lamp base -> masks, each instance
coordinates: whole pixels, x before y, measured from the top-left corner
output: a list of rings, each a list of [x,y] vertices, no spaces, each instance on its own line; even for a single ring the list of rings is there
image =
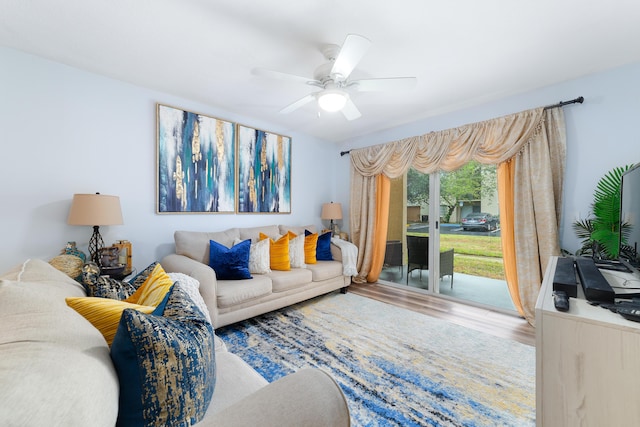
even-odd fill
[[[89,241],[88,247],[91,259],[94,262],[99,266],[101,265],[100,260],[100,256],[99,252],[104,246],[104,242],[99,232],[99,226],[93,226],[93,233]]]

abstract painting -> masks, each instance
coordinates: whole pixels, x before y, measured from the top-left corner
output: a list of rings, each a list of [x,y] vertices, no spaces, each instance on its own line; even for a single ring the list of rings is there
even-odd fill
[[[235,127],[233,123],[167,106],[157,104],[157,169],[157,213],[235,213]]]
[[[242,213],[291,213],[291,138],[241,125],[238,125],[238,197],[237,212]]]

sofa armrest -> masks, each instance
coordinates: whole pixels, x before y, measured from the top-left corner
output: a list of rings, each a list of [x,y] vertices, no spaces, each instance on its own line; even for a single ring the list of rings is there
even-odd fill
[[[333,243],[331,243],[330,248],[333,260],[340,261],[342,262],[342,251],[340,247]]]
[[[183,255],[171,254],[163,258],[160,263],[166,272],[177,272],[185,274],[192,277],[197,280],[200,284],[199,290],[208,309],[211,317],[214,328],[217,324],[217,316],[218,312],[217,305],[217,294],[216,290],[217,284],[217,279],[214,270],[209,266],[200,262]]]
[[[197,427],[243,427],[248,426],[275,427],[299,426],[314,427],[331,427],[350,426],[350,419],[348,405],[340,387],[330,375],[319,369],[306,368],[272,383],[216,414],[206,417]]]

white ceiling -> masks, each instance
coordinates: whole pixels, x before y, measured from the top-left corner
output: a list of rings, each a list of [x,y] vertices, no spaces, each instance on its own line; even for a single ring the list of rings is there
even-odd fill
[[[304,133],[328,141],[339,142],[434,115],[468,107],[640,60],[640,0],[585,1],[581,0],[465,0],[445,1],[419,0],[0,0],[0,44],[113,78],[183,97],[251,118],[275,124],[289,132]],[[259,67],[310,77],[324,60],[319,48],[328,43],[341,44],[348,33],[360,34],[373,41],[370,49],[352,74],[352,78],[415,76],[419,82],[413,90],[391,93],[374,92],[353,94],[352,98],[362,113],[362,118],[348,122],[340,113],[320,114],[314,102],[285,116],[277,111],[314,90],[304,84],[252,76],[251,69]]]

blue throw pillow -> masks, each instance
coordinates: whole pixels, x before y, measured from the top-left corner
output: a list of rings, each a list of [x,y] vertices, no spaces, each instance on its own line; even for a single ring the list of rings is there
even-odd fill
[[[333,259],[330,248],[331,242],[331,232],[327,232],[319,235],[318,238],[316,252],[316,259],[319,261],[332,261]],[[306,230],[305,230],[305,235],[313,234]]]
[[[195,424],[203,418],[212,399],[216,379],[214,329],[185,291],[174,285],[161,304],[150,315],[130,309],[124,310],[111,348],[111,356],[120,382],[119,410],[116,426],[183,426]]]
[[[249,269],[249,261],[251,240],[247,239],[229,248],[217,242],[210,240],[210,249],[209,264],[215,271],[217,279],[224,280],[231,280],[252,279]]]

